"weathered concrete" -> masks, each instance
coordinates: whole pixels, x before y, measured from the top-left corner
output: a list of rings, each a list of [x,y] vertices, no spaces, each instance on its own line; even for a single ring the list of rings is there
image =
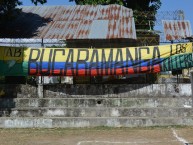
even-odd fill
[[[1,91],[5,93],[0,94],[0,98],[4,97],[9,98],[38,98],[37,90],[37,86],[27,85],[21,85],[11,84],[13,85],[9,84],[3,85],[0,84],[0,93]]]
[[[43,84],[38,84],[38,89],[37,87],[38,92],[37,90],[38,94],[38,98],[43,98],[44,96],[43,91],[44,93],[43,88]]]
[[[141,85],[135,84],[113,85],[107,84],[97,85],[93,84],[94,85],[50,85],[44,86],[44,94],[43,98],[38,98],[38,93],[37,86],[23,85],[0,85],[0,127],[7,128],[23,128],[30,127],[28,128],[37,127],[47,128],[60,127],[88,127],[101,126],[122,127],[151,126],[174,125],[193,125],[193,114],[191,92],[191,84],[165,84]]]
[[[190,97],[191,95],[191,85],[189,84],[154,84],[150,85],[140,84],[128,84],[126,85],[66,85],[62,86],[62,85],[55,88],[52,86],[45,86],[45,97],[63,98],[70,97],[77,97],[78,94],[79,97],[88,98],[95,98],[99,97],[110,98],[129,98],[127,97],[136,98],[148,98],[165,97],[170,98],[186,96]]]
[[[5,108],[24,108],[28,107],[32,108],[43,107],[48,107],[52,108],[61,107],[69,107],[73,108],[78,107],[76,108],[83,107],[121,107],[138,108],[142,108],[163,107],[167,107],[165,108],[172,107],[181,107],[179,108],[187,107],[191,107],[191,101],[192,101],[191,97],[183,97],[179,98],[46,98],[42,99],[32,98],[0,98],[0,105],[2,109]]]
[[[44,86],[44,98],[78,98],[98,98],[96,97],[105,98],[151,98],[149,97],[154,98],[165,97],[169,98],[182,97],[191,97],[191,84],[150,84],[152,85],[144,84],[122,84],[118,85],[114,84],[100,85],[95,84],[75,85],[66,85],[62,84],[60,85],[50,85]],[[23,85],[0,85],[0,92],[5,92],[0,96],[15,98],[13,97],[22,98],[38,98],[37,90],[37,86]]]
[[[84,117],[110,117],[108,118],[115,117],[152,117],[156,118],[163,117],[193,117],[193,112],[192,108],[106,108],[102,107],[94,108],[88,107],[90,108],[16,108],[8,110],[0,111],[0,115],[6,117]]]
[[[2,117],[1,119],[0,117],[0,128],[36,128],[34,127],[43,128],[54,128],[59,127],[63,128],[72,127],[94,127],[98,126],[119,127],[137,127],[154,126],[158,126],[179,125],[187,125],[192,126],[193,124],[193,117],[189,117],[185,118],[182,117],[178,118],[168,118],[170,117],[164,118],[148,118],[144,117],[120,118],[122,117],[116,118],[26,118],[6,118]]]

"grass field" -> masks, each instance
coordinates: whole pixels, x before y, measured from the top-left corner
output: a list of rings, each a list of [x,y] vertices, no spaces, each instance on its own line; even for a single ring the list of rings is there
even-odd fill
[[[92,128],[86,128],[70,129],[72,128],[64,129],[0,129],[0,145],[193,145],[193,127],[179,127],[161,127],[139,128],[108,128],[104,127]]]

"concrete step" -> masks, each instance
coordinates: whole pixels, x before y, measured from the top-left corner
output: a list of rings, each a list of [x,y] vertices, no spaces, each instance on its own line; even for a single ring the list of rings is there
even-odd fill
[[[54,117],[47,117],[42,118],[32,117],[19,118],[11,117],[1,117],[0,120],[0,128],[56,128],[61,127],[59,128],[79,127],[96,127],[100,126],[113,127],[137,127],[158,126],[166,126],[179,125],[192,126],[193,124],[193,117],[177,117],[179,118],[173,117],[166,117],[168,118],[161,117],[157,118],[143,117],[124,117],[114,118],[104,117],[80,118],[74,118]]]
[[[43,107],[45,108],[17,108],[5,109],[0,111],[0,116],[3,117],[100,117],[150,117],[156,118],[160,117],[188,117],[193,116],[193,109],[191,108],[107,108],[109,107],[103,108],[99,107],[91,108],[49,108]]]
[[[163,107],[182,107],[180,108],[187,107],[191,107],[192,105],[192,101],[190,97],[186,97],[182,98],[94,98],[43,98],[45,99],[29,98],[1,98],[0,101],[0,108],[17,108],[32,107],[36,108],[37,107],[124,107],[137,108],[142,107],[146,108]]]

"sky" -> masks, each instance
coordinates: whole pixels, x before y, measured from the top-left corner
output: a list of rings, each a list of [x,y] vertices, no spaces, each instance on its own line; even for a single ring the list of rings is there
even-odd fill
[[[191,26],[193,31],[193,12],[192,8],[193,4],[193,0],[161,0],[162,4],[161,9],[160,7],[159,11],[168,11],[183,10],[185,14],[185,20],[189,20],[191,24]],[[44,5],[75,5],[75,3],[74,2],[70,2],[67,0],[47,0],[47,3]],[[24,6],[28,6],[32,5],[31,0],[20,0],[22,1]],[[160,29],[162,28],[157,28]],[[144,0],[140,0],[142,1]]]

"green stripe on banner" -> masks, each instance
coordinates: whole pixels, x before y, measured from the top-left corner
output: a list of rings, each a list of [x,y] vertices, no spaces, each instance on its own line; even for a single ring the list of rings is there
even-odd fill
[[[0,73],[1,76],[27,76],[28,74],[28,63],[26,62],[20,63],[16,63],[13,61],[0,61],[1,70]]]
[[[161,70],[162,72],[166,71],[179,70],[187,68],[193,67],[192,53],[186,53],[188,54],[184,54],[174,55],[169,57],[163,60],[164,61],[160,64],[162,64],[162,68]]]

